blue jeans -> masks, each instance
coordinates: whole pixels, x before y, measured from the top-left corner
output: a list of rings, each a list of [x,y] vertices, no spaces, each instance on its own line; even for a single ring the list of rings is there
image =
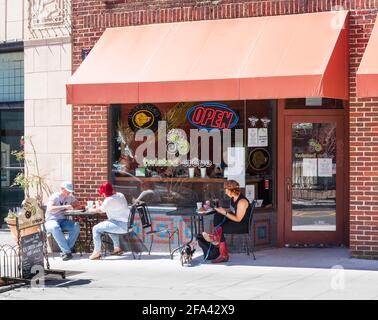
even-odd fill
[[[71,253],[72,248],[73,248],[78,237],[80,233],[80,226],[78,222],[71,221],[71,220],[62,219],[60,220],[49,220],[45,222],[46,231],[52,234],[63,254]],[[63,231],[68,231],[68,238],[66,239],[64,235]]]
[[[128,222],[119,221],[115,220],[108,220],[101,222],[93,227],[93,234],[94,250],[97,254],[101,252],[101,234],[105,232],[108,232],[110,237],[113,242],[114,246],[119,248],[120,246],[119,236],[115,234],[124,234],[128,232]]]

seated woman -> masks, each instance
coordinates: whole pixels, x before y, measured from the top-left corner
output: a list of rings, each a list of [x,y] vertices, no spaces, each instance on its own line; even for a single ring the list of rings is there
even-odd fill
[[[127,201],[122,193],[115,193],[112,186],[108,181],[107,183],[102,184],[99,190],[100,195],[105,198],[99,208],[95,209],[90,209],[87,211],[94,213],[107,213],[108,220],[101,222],[93,227],[93,232],[94,250],[89,258],[92,260],[101,259],[101,234],[108,231],[110,239],[113,241],[114,247],[113,255],[118,255],[122,253],[120,246],[119,236],[115,234],[121,234],[128,231],[128,222],[130,210],[129,210]]]
[[[226,209],[221,207],[214,209],[218,212],[215,213],[213,222],[214,228],[214,234],[210,234],[205,232],[197,236],[198,243],[203,250],[206,258],[214,263],[227,262],[229,258],[228,251],[223,232],[228,233],[241,233],[248,232],[248,223],[251,212],[251,205],[247,198],[241,193],[239,183],[234,180],[229,180],[224,183],[225,194],[231,198],[230,205],[230,209]],[[208,251],[211,243],[215,250]]]

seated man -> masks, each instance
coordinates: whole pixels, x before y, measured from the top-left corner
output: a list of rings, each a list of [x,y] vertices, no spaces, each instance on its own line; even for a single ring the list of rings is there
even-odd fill
[[[147,182],[143,182],[140,187],[141,192],[137,198],[133,198],[132,200],[133,204],[140,204],[141,202],[154,203],[160,203],[161,201],[159,194],[153,188],[152,184]]]
[[[64,214],[65,210],[71,210],[78,207],[79,203],[73,195],[73,188],[71,183],[67,182],[63,182],[61,185],[61,190],[49,197],[47,205],[45,227],[46,231],[52,234],[62,252],[62,258],[64,261],[72,259],[72,251],[80,232],[80,226],[78,222],[65,219]],[[63,231],[69,232],[68,238],[66,240]]]

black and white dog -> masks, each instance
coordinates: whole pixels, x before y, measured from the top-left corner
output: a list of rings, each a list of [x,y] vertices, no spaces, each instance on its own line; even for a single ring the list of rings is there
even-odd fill
[[[182,265],[187,264],[188,264],[192,261],[193,255],[196,250],[195,248],[191,249],[193,248],[188,244],[181,249],[181,261]]]

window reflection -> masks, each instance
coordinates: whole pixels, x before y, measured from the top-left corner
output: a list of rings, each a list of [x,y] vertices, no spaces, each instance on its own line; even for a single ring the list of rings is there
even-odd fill
[[[294,123],[292,126],[292,231],[336,231],[336,123]]]

